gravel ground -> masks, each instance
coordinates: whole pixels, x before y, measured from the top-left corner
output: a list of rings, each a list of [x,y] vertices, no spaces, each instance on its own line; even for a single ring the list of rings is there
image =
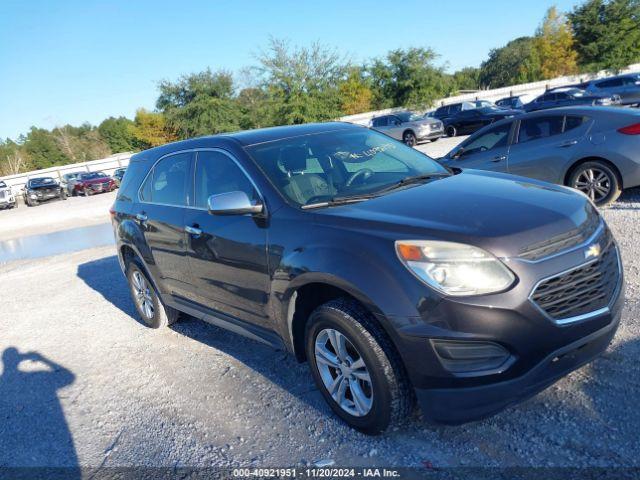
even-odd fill
[[[93,468],[140,465],[157,466],[293,466],[331,459],[338,465],[423,466],[640,466],[640,426],[638,362],[640,355],[639,303],[640,275],[640,224],[637,220],[640,191],[626,192],[621,201],[603,213],[620,242],[627,280],[627,298],[621,326],[607,353],[535,397],[492,418],[458,427],[428,426],[415,415],[398,428],[372,439],[347,428],[331,413],[313,384],[306,367],[286,354],[195,320],[185,320],[166,330],[148,330],[138,322],[112,247],[102,247],[43,259],[19,261],[0,266],[0,274],[5,286],[0,292],[0,350],[3,364],[0,379],[0,465],[80,465]],[[104,202],[108,204],[107,194],[77,201]],[[447,139],[427,146],[444,146]]]

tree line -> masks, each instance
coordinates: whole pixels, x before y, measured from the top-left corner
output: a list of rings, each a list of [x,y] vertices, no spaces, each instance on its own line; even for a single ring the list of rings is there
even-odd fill
[[[359,64],[350,61],[335,50],[319,44],[306,48],[294,46],[283,40],[271,39],[268,47],[256,56],[256,65],[244,69],[238,74],[223,70],[211,70],[185,75],[174,81],[161,81],[154,111],[139,109],[133,119],[109,117],[98,125],[62,126],[50,130],[34,127],[17,139],[0,140],[0,176],[105,157],[112,153],[141,150],[184,138],[266,126],[324,121],[346,115],[392,107],[429,108],[436,99],[456,94],[461,91],[493,88],[606,69],[614,72],[640,60],[640,0],[587,0],[566,14],[550,7],[533,36],[514,39],[502,47],[493,49],[480,67],[468,67],[450,74],[437,64],[438,54],[430,48],[393,49],[384,56]]]

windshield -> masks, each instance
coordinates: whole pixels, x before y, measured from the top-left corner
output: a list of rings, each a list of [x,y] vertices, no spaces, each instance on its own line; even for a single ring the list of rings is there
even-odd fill
[[[42,178],[39,178],[31,179],[29,183],[33,186],[47,185],[56,183],[54,179],[50,177],[46,177]]]
[[[420,120],[425,117],[420,115],[413,112],[402,112],[395,115],[400,118],[403,123]]]
[[[104,173],[100,172],[92,172],[90,173],[85,173],[81,174],[79,178],[83,180],[88,180],[93,179],[102,178],[106,176]]]
[[[387,136],[368,129],[349,129],[290,138],[256,145],[247,148],[248,152],[277,189],[292,203],[301,206],[331,200],[335,198],[356,197],[381,191],[406,178],[421,175],[448,175],[449,171],[431,158]]]

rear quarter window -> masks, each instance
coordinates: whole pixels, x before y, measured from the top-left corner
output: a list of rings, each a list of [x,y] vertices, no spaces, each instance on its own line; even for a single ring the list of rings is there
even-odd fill
[[[124,177],[118,192],[117,201],[126,202],[132,202],[136,197],[138,189],[148,170],[148,166],[150,166],[150,162],[142,161],[131,161],[129,165],[127,173]]]

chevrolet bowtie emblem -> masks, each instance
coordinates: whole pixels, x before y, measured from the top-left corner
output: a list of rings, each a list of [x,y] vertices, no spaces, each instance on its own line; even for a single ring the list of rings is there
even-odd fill
[[[593,244],[586,249],[584,253],[586,259],[593,258],[595,258],[599,256],[601,252],[601,248],[599,244],[595,243],[597,244]]]

